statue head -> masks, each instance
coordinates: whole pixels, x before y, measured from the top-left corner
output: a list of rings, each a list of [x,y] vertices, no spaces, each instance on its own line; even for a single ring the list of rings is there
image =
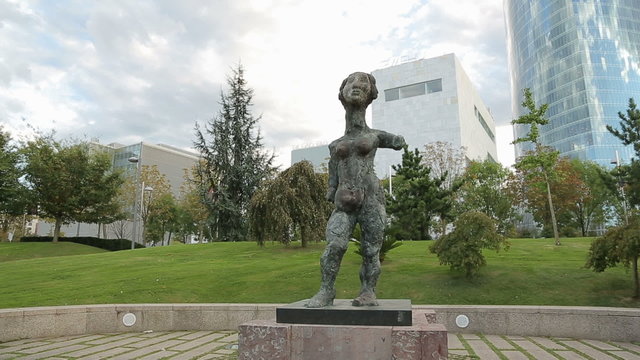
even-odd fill
[[[341,84],[338,97],[345,109],[349,103],[366,107],[378,96],[378,92],[375,79],[371,74],[360,72],[356,72],[349,75]]]

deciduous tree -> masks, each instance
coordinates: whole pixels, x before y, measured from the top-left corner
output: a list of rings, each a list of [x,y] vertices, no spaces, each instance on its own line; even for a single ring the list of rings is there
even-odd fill
[[[35,140],[28,142],[24,150],[26,164],[25,168],[26,180],[32,193],[32,198],[37,202],[39,215],[55,219],[53,241],[57,242],[60,232],[61,225],[74,221],[82,221],[83,216],[97,215],[105,205],[112,202],[123,180],[120,174],[112,171],[110,158],[99,153],[91,155],[85,144],[64,145],[50,137],[40,137]]]
[[[4,239],[9,231],[10,226],[16,222],[16,217],[22,218],[27,204],[27,195],[24,186],[20,183],[19,179],[22,175],[22,171],[19,167],[19,161],[20,155],[18,146],[13,142],[10,133],[4,131],[0,125],[0,235]]]
[[[559,156],[559,152],[542,145],[539,131],[539,127],[548,124],[549,120],[545,118],[548,105],[544,104],[537,108],[530,89],[526,88],[524,91],[524,99],[522,106],[527,109],[529,113],[521,116],[517,119],[513,120],[511,124],[524,125],[529,126],[529,131],[526,136],[516,139],[513,144],[528,142],[532,143],[534,149],[517,159],[515,166],[518,170],[523,170],[528,174],[540,174],[542,183],[546,189],[546,196],[550,213],[550,220],[556,245],[560,245],[557,223],[551,189],[550,183],[554,175],[553,170]]]
[[[462,184],[456,195],[458,200],[455,204],[458,213],[476,211],[484,213],[496,222],[498,232],[504,235],[512,233],[516,222],[520,219],[516,206],[518,198],[514,192],[514,175],[511,171],[500,164],[489,160],[481,161],[471,161],[461,179]]]
[[[202,182],[198,180],[197,165],[190,169],[185,169],[184,180],[180,190],[180,197],[178,201],[178,226],[177,235],[181,236],[184,243],[190,235],[196,235],[200,243],[205,235],[205,229],[207,224],[208,212],[204,202],[206,190],[201,187]]]
[[[140,209],[142,224],[142,232],[144,241],[152,241],[152,239],[147,239],[147,225],[151,216],[154,216],[153,211],[161,208],[158,204],[163,197],[167,196],[171,196],[171,187],[167,178],[164,174],[159,171],[157,165],[145,165],[141,167],[139,182],[136,185],[136,191],[132,192],[140,195],[140,191],[144,191],[139,201],[141,202]]]
[[[467,164],[465,152],[465,147],[455,148],[452,143],[446,142],[438,141],[425,144],[422,154],[423,157],[422,162],[431,169],[431,176],[435,179],[440,178],[444,179],[440,186],[446,189],[450,189],[455,185],[456,181],[465,171]]]
[[[149,212],[148,223],[146,227],[146,241],[155,245],[156,244],[164,245],[165,239],[167,237],[167,245],[170,243],[172,235],[177,228],[178,214],[178,209],[174,196],[169,192],[160,195],[154,199],[153,203],[149,205]]]
[[[572,221],[580,231],[583,237],[589,236],[589,232],[594,225],[602,225],[606,223],[609,217],[607,210],[615,205],[616,192],[611,189],[610,184],[615,182],[610,173],[606,171],[603,167],[593,162],[573,159],[570,164],[579,180],[579,184],[572,189],[576,194],[575,201],[568,206],[568,210],[571,214]],[[572,186],[568,182],[564,186]]]
[[[276,241],[287,243],[291,240],[293,234],[299,232],[302,246],[306,247],[309,242],[318,242],[324,238],[327,220],[334,206],[325,199],[327,184],[327,179],[326,175],[315,173],[312,163],[305,161],[300,161],[281,173],[274,179],[266,182],[254,195],[251,201],[249,216],[251,227],[251,235],[262,247],[266,241]]]

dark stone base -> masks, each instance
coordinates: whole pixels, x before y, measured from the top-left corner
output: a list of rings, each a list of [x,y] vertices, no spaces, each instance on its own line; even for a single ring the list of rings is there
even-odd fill
[[[357,307],[351,305],[351,300],[340,299],[336,299],[333,306],[329,306],[321,308],[307,308],[304,306],[308,300],[300,301],[276,308],[276,323],[301,324],[340,325],[396,326],[412,326],[412,314],[411,301],[407,299],[389,300],[378,300],[379,306],[371,306]]]

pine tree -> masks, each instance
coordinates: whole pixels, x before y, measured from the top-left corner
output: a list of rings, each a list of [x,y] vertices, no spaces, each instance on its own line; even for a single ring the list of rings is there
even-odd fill
[[[193,145],[201,154],[203,161],[198,170],[201,183],[201,194],[210,214],[209,222],[212,234],[222,241],[238,241],[245,240],[247,233],[247,216],[250,200],[260,183],[273,173],[273,155],[265,152],[259,131],[255,129],[260,117],[254,117],[251,112],[253,90],[246,85],[243,66],[239,65],[227,79],[229,90],[227,94],[222,92],[220,101],[221,109],[216,117],[209,121],[202,130],[196,125],[196,140]]]
[[[452,194],[460,186],[455,186],[451,189],[443,189],[441,185],[446,179],[446,172],[437,178],[430,177],[431,169],[422,162],[423,158],[417,148],[412,152],[405,149],[402,158],[402,164],[392,166],[396,173],[394,180],[394,198],[389,198],[387,202],[387,211],[392,217],[392,222],[390,228],[391,235],[399,239],[425,240],[430,238],[430,230],[433,221],[436,216],[443,220],[450,220],[452,208]]]
[[[620,131],[607,124],[606,126],[607,130],[622,141],[623,145],[632,145],[637,158],[636,160],[640,160],[640,109],[637,109],[637,106],[633,98],[629,98],[629,105],[626,116],[623,112],[618,112],[618,115],[621,120],[619,124],[621,128]]]

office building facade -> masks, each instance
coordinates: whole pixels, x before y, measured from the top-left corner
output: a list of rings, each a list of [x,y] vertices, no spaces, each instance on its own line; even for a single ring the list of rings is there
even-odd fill
[[[190,169],[195,165],[199,158],[198,154],[164,144],[153,144],[142,142],[130,145],[124,145],[116,143],[105,145],[93,142],[89,144],[90,151],[106,152],[112,157],[113,170],[121,170],[128,177],[136,177],[138,173],[138,166],[156,166],[159,172],[165,176],[171,187],[171,191],[177,199],[180,194],[180,188],[184,181],[184,171]],[[97,236],[98,228],[97,224],[73,223],[62,226],[62,232],[68,236]],[[53,224],[38,220],[34,235],[45,236],[53,233]],[[103,235],[107,238],[117,238],[110,226],[103,230]],[[136,194],[131,194],[132,198],[141,198],[140,188]],[[132,231],[136,227],[131,223],[125,226]],[[130,157],[138,159],[138,163],[129,162]],[[139,228],[134,238],[140,238]],[[133,236],[129,233],[128,237]]]
[[[330,156],[329,149],[329,143],[325,143],[321,144],[304,147],[301,147],[291,150],[291,165],[304,160],[309,161],[314,167],[314,171],[319,172],[328,171],[328,164]]]
[[[464,147],[468,160],[481,160],[490,159],[497,161],[494,120],[490,112],[483,102],[454,54],[449,54],[438,57],[413,61],[373,71],[379,93],[378,98],[372,104],[372,127],[404,137],[410,149],[418,148],[423,151],[426,144],[434,142],[448,142],[455,148]],[[393,174],[392,165],[401,163],[402,152],[389,149],[379,149],[376,156],[375,166],[377,174],[381,179]]]
[[[504,0],[504,8],[511,79],[512,109],[514,118],[528,112],[521,107],[524,87],[531,89],[537,105],[548,104],[547,116],[551,123],[540,128],[541,142],[558,150],[562,156],[594,161],[603,165],[609,165],[618,155],[623,163],[628,162],[633,152],[605,129],[607,124],[619,128],[618,112],[626,112],[629,97],[640,101],[640,0],[609,0],[605,1],[585,0]],[[528,127],[520,125],[514,128],[514,137],[523,137],[528,131]],[[516,145],[516,157],[523,155],[531,147],[526,143]]]

